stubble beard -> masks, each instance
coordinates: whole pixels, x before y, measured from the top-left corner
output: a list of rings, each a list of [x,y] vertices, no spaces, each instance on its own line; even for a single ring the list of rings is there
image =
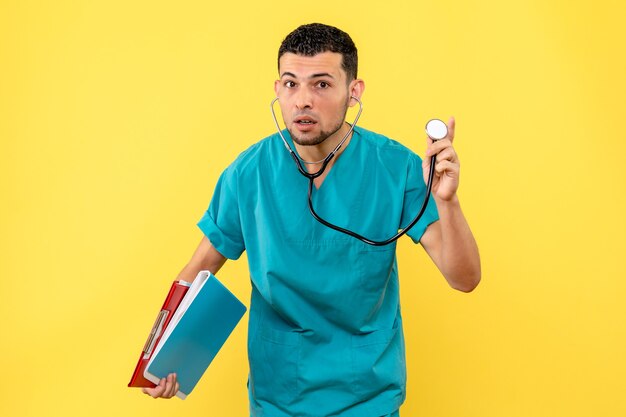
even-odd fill
[[[344,107],[344,113],[342,117],[332,129],[328,131],[321,131],[319,135],[312,138],[307,139],[302,137],[298,137],[297,133],[292,131],[289,127],[288,130],[293,141],[297,144],[301,146],[314,146],[318,145],[322,143],[331,136],[341,129],[344,123],[348,108],[349,100]]]
[[[290,129],[288,129],[290,134],[292,138],[295,143],[301,146],[313,146],[318,145],[322,143],[327,139],[338,131],[343,125],[343,121],[339,121],[335,127],[329,131],[321,131],[319,135],[311,138],[306,138],[300,137],[294,132]]]

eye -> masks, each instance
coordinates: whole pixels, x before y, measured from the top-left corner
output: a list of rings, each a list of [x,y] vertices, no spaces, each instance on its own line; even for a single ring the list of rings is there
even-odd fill
[[[288,80],[284,82],[284,86],[288,88],[292,88],[296,85],[294,81]]]
[[[331,86],[326,82],[324,81],[320,81],[318,84],[318,87],[324,89],[328,88],[329,87]]]

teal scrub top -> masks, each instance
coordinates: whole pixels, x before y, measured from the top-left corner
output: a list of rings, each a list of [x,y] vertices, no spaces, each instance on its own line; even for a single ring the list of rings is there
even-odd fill
[[[250,415],[263,417],[324,416],[378,417],[396,411],[405,399],[406,372],[395,243],[381,247],[374,247],[322,225],[310,215],[307,201],[308,179],[301,175],[277,132],[244,151],[221,175],[209,206],[198,225],[217,250],[229,259],[237,259],[246,250],[252,284],[248,336]],[[357,126],[351,140],[313,196],[314,207],[322,218],[374,240],[387,239],[412,220],[420,209],[426,192],[420,158],[400,143]],[[417,243],[428,225],[439,218],[432,196],[424,216],[407,234]],[[288,131],[283,132],[294,150]]]

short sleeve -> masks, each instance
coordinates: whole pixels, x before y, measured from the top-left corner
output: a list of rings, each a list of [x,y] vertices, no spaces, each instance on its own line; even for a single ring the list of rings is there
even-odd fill
[[[224,257],[234,260],[238,259],[245,249],[240,219],[238,185],[236,171],[232,165],[223,172],[218,181],[208,209],[197,224],[202,231],[217,251],[221,253]]]
[[[422,207],[427,190],[423,175],[421,158],[415,154],[411,154],[407,166],[407,178],[405,192],[405,196],[401,223],[403,228],[410,224]],[[439,219],[436,204],[431,194],[429,198],[427,206],[420,220],[406,233],[410,236],[414,243],[418,243],[428,226]]]

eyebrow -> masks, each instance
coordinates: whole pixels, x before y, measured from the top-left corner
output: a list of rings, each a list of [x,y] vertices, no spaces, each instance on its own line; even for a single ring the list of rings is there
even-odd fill
[[[332,79],[336,78],[331,74],[329,73],[315,73],[307,78],[312,79],[322,77],[328,77]],[[286,72],[282,73],[281,78],[288,76],[295,78],[299,78],[296,75],[290,72]]]

